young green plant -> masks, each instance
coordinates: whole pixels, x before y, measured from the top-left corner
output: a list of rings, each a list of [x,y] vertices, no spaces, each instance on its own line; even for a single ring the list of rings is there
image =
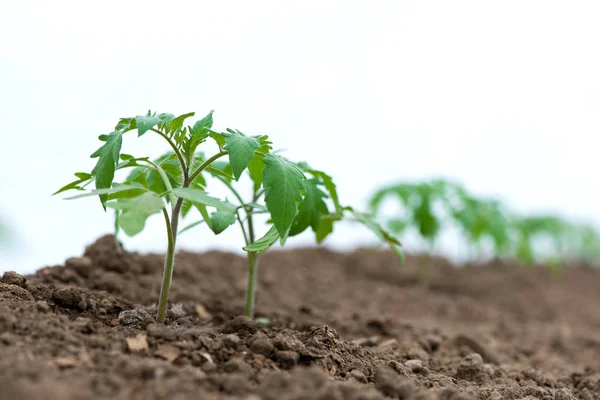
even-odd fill
[[[262,157],[254,155],[248,166],[248,175],[251,181],[251,194],[246,200],[235,185],[240,178],[232,175],[233,168],[232,164],[219,166],[222,173],[214,176],[225,185],[239,204],[238,209],[225,228],[234,223],[239,224],[245,244],[243,248],[247,252],[248,274],[244,311],[245,316],[253,318],[255,311],[256,283],[260,256],[278,241],[282,247],[288,238],[299,235],[311,227],[319,244],[333,232],[334,224],[344,219],[360,222],[375,233],[383,242],[388,244],[401,257],[398,240],[380,226],[369,215],[356,212],[353,208],[340,205],[336,186],[331,176],[322,171],[312,168],[306,163],[294,163],[282,157]],[[271,217],[264,235],[257,239],[256,216],[270,213]],[[262,153],[269,153],[272,149],[266,136],[262,136],[252,145]],[[188,225],[182,232],[192,228],[204,222],[215,232],[215,228],[206,218]],[[283,185],[276,185],[285,175],[287,184]],[[279,214],[282,218],[272,218]]]
[[[561,261],[573,261],[591,264],[597,263],[600,258],[600,235],[594,227],[588,224],[578,224],[555,215],[538,215],[522,216],[514,213],[504,204],[496,199],[480,198],[467,191],[461,184],[447,180],[438,179],[427,182],[399,183],[385,186],[374,193],[370,201],[373,212],[381,214],[385,199],[390,197],[395,198],[404,208],[405,216],[389,218],[387,224],[393,233],[400,234],[410,228],[416,231],[425,242],[433,244],[437,237],[441,226],[453,226],[458,227],[471,251],[470,262],[476,258],[475,250],[481,254],[485,243],[492,244],[495,257],[506,257],[529,264],[541,260],[554,269],[559,269]]]
[[[212,130],[212,111],[192,126],[184,126],[184,121],[195,113],[188,113],[181,115],[148,113],[134,118],[121,118],[112,133],[98,137],[104,144],[90,156],[98,159],[91,173],[80,172],[75,174],[77,179],[58,190],[55,194],[70,190],[84,190],[90,183],[95,183],[95,189],[69,198],[74,199],[92,196],[98,196],[104,209],[108,207],[115,209],[117,226],[130,236],[136,235],[144,229],[146,220],[154,214],[163,214],[167,233],[167,250],[158,306],[157,321],[161,323],[165,320],[175,261],[175,252],[180,215],[194,206],[214,225],[224,224],[237,210],[236,205],[209,195],[205,190],[205,180],[202,174],[208,171],[218,173],[212,166],[220,158],[228,156],[234,169],[234,175],[239,176],[255,153],[262,158],[269,158],[268,154],[253,151],[249,157],[247,144],[258,139],[246,137],[240,133],[219,133]],[[147,157],[137,157],[121,153],[123,137],[128,131],[137,131],[138,137],[150,133],[163,137],[171,151],[153,162]],[[213,139],[218,145],[219,151],[207,158],[196,149],[209,139]],[[115,172],[127,168],[134,169],[124,183],[114,182]],[[288,182],[284,176],[276,185],[284,185]],[[214,210],[210,215],[208,209]]]
[[[331,178],[319,171],[306,170],[314,179],[308,181],[301,167],[271,152],[272,148],[267,136],[248,136],[237,130],[230,130],[220,133],[212,130],[213,120],[211,112],[191,126],[183,126],[187,118],[194,117],[194,112],[177,116],[170,114],[158,114],[149,112],[145,115],[120,119],[112,132],[98,137],[104,144],[90,156],[98,160],[91,172],[79,172],[75,174],[77,179],[59,189],[55,194],[71,190],[85,191],[68,199],[98,196],[105,211],[108,207],[115,210],[115,227],[131,237],[143,231],[147,219],[156,214],[163,214],[167,236],[167,249],[158,305],[157,322],[164,323],[167,311],[168,299],[175,263],[175,254],[180,216],[185,216],[193,209],[197,209],[203,221],[217,235],[234,223],[239,222],[245,237],[249,263],[249,278],[246,313],[253,315],[258,255],[278,240],[284,245],[288,237],[297,234],[310,225],[316,230],[318,238],[324,239],[332,231],[334,220],[339,220],[344,211],[337,201],[337,195]],[[162,137],[170,151],[153,161],[148,157],[136,157],[121,152],[124,134],[136,130],[139,137],[150,133]],[[230,188],[239,204],[210,196],[206,190],[206,174],[220,180]],[[319,200],[322,196],[316,191],[316,178],[320,179],[334,200],[337,212],[321,219],[324,210]],[[254,186],[252,201],[245,202],[234,185],[247,169]],[[268,214],[272,226],[262,238],[255,240],[253,216],[260,213]],[[209,157],[196,150],[210,139],[216,143],[217,151]],[[123,183],[115,182],[115,173],[125,169],[133,169]],[[381,230],[376,232],[395,248],[400,244]],[[86,191],[86,187],[93,183],[96,189]],[[367,219],[372,227],[378,228],[375,223]],[[257,203],[264,197],[264,205]],[[316,216],[314,206],[319,210]]]
[[[405,211],[405,216],[390,219],[387,223],[388,228],[395,234],[401,234],[409,228],[414,228],[426,244],[427,251],[419,257],[419,272],[418,279],[421,284],[427,287],[429,279],[429,269],[434,248],[441,229],[441,217],[436,213],[435,206],[440,199],[441,191],[440,185],[425,183],[400,183],[381,188],[370,198],[370,205],[372,212],[376,215],[380,213],[384,201],[388,198],[394,198]]]

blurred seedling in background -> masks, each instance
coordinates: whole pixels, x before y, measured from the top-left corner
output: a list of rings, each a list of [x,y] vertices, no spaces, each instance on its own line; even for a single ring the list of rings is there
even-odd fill
[[[416,231],[426,244],[430,254],[442,228],[453,226],[459,228],[466,244],[470,250],[470,263],[482,257],[486,244],[491,244],[494,257],[515,259],[527,264],[531,264],[542,261],[553,270],[559,270],[564,261],[594,263],[600,259],[600,236],[595,228],[586,224],[577,224],[555,215],[522,216],[515,213],[499,200],[477,197],[467,191],[463,186],[448,180],[437,179],[427,182],[407,183],[403,182],[386,186],[376,191],[370,199],[372,212],[381,216],[384,201],[391,197],[401,204],[402,210],[398,214],[386,219],[386,224],[394,234],[401,234],[409,230]],[[427,276],[421,255],[421,277]]]
[[[441,230],[442,223],[437,206],[444,192],[444,187],[437,182],[431,183],[403,183],[387,186],[378,190],[370,199],[370,207],[374,215],[378,215],[385,200],[391,198],[400,204],[404,211],[403,215],[395,216],[387,221],[387,227],[394,235],[399,235],[410,229],[415,230],[422,239],[427,250],[419,256],[419,272],[418,281],[427,287],[429,279],[429,269],[435,246]]]
[[[321,242],[332,232],[334,223],[348,216],[366,225],[399,254],[399,242],[368,215],[340,206],[335,185],[330,176],[321,171],[311,169],[304,163],[296,164],[272,152],[272,144],[266,135],[247,136],[239,130],[213,131],[212,111],[191,126],[183,126],[187,118],[194,117],[194,112],[181,115],[148,113],[146,115],[120,119],[113,132],[98,138],[105,143],[90,157],[99,159],[91,173],[79,172],[75,174],[77,179],[58,190],[55,194],[70,190],[84,190],[90,183],[95,183],[95,189],[68,199],[98,196],[103,207],[115,209],[115,230],[133,236],[143,231],[147,219],[154,214],[162,214],[165,221],[168,243],[156,321],[164,323],[174,267],[177,234],[203,223],[217,235],[238,222],[244,238],[249,267],[245,314],[253,317],[258,256],[278,241],[282,247],[289,237],[296,235],[311,227],[316,235],[317,241]],[[155,160],[121,153],[123,135],[130,131],[137,131],[139,137],[148,133],[161,136],[170,147],[170,151]],[[206,190],[207,177],[212,177],[226,186],[232,194],[232,201],[210,196]],[[246,170],[252,182],[252,194],[245,200],[236,185]],[[179,231],[179,216],[186,216],[196,209],[201,220]],[[264,235],[257,239],[255,216],[264,214],[268,217],[269,227]],[[209,140],[214,141],[218,150],[209,157],[196,150]],[[122,184],[114,181],[116,171],[129,168],[133,169]]]
[[[595,228],[590,225],[572,222],[558,216],[549,214],[527,216],[519,218],[515,217],[513,221],[514,235],[516,239],[516,257],[525,263],[532,264],[538,262],[542,262],[551,267],[556,271],[561,269],[563,262],[591,264],[597,263],[600,258],[600,236]]]

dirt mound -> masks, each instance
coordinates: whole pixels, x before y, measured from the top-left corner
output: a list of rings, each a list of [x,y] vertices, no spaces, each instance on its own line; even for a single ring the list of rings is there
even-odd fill
[[[600,399],[600,342],[595,331],[600,324],[600,294],[596,287],[600,271],[573,267],[559,277],[542,268],[523,268],[497,263],[458,270],[441,259],[434,260],[429,289],[415,282],[417,260],[408,256],[406,265],[399,265],[391,253],[364,249],[345,254],[319,249],[268,252],[260,262],[256,316],[270,319],[268,325],[241,317],[246,277],[246,260],[233,254],[214,252],[199,254],[179,252],[166,327],[153,323],[164,257],[116,251],[112,236],[103,237],[86,249],[84,256],[67,260],[64,266],[45,268],[28,277],[6,272],[0,283],[0,399],[315,399]]]

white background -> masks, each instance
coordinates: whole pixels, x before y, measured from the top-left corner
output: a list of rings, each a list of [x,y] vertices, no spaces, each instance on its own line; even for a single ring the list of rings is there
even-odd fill
[[[416,179],[443,176],[459,179],[479,195],[500,195],[518,211],[556,211],[584,221],[600,221],[598,194],[598,157],[600,118],[600,3],[596,1],[318,1],[203,2],[199,1],[107,1],[99,2],[2,0],[0,14],[0,217],[13,227],[12,243],[0,254],[0,270],[28,272],[82,253],[84,246],[111,230],[112,220],[94,199],[67,201],[49,195],[72,178],[72,172],[91,169],[95,162],[88,157],[100,145],[97,135],[110,132],[119,118],[144,113],[149,109],[177,114],[193,111],[203,115],[214,108],[215,129],[236,128],[250,134],[267,133],[290,159],[303,159],[335,176],[343,202],[364,207],[369,193],[382,184],[400,179]],[[211,248],[240,249],[241,237],[233,230],[217,237],[202,229],[181,237],[180,246],[196,250]],[[124,241],[127,248],[142,251],[164,251],[163,223],[157,216],[142,235]],[[344,249],[373,242],[373,236],[352,224],[339,228],[326,245]],[[132,132],[125,140],[124,151],[138,155],[159,155],[165,148],[161,141],[147,135],[138,140]],[[451,237],[440,247],[452,254],[461,246]],[[310,234],[290,241],[294,246],[312,243]]]

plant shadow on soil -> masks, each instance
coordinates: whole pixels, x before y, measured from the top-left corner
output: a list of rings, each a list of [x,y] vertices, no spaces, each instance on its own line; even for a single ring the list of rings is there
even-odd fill
[[[444,259],[434,259],[428,290],[416,284],[417,258],[408,256],[405,264],[400,266],[391,252],[363,249],[350,253],[338,253],[319,248],[270,251],[261,258],[256,316],[270,319],[269,327],[242,317],[246,272],[245,258],[222,252],[178,253],[167,326],[153,323],[162,272],[163,256],[116,251],[113,236],[104,236],[88,247],[83,256],[67,260],[64,265],[42,269],[28,277],[6,272],[0,283],[0,399],[286,399],[600,399],[600,343],[596,331],[600,324],[600,293],[597,289],[600,271],[587,268],[569,268],[559,278],[543,268],[527,268],[491,263],[466,270],[454,268]]]

